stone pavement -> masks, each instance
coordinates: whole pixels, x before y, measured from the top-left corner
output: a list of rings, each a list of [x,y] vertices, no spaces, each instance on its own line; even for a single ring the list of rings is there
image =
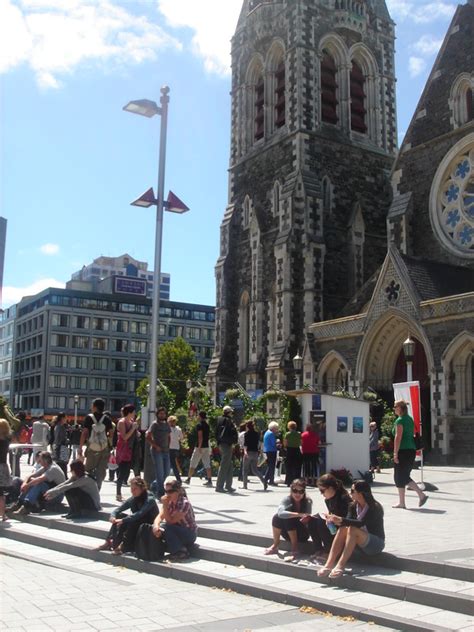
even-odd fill
[[[278,628],[286,631],[331,630],[342,627],[357,632],[390,630],[389,628],[358,622],[350,622],[341,618],[301,612],[295,608],[225,591],[139,573],[120,567],[111,567],[107,564],[74,558],[66,554],[48,552],[47,566],[34,556],[36,547],[22,545],[22,558],[0,555],[0,627],[9,632],[65,632],[70,631],[87,632],[111,630],[115,632],[136,632],[175,630],[190,632],[261,631]]]

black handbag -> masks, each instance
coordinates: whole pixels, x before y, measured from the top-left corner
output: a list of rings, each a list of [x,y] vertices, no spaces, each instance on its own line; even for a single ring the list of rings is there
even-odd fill
[[[162,536],[160,539],[155,537],[152,530],[154,528],[149,524],[142,524],[138,531],[135,543],[135,553],[137,558],[142,560],[155,562],[163,560],[166,550],[166,544]]]
[[[424,449],[424,443],[422,435],[420,433],[416,433],[414,436],[415,446],[417,451],[420,450]]]

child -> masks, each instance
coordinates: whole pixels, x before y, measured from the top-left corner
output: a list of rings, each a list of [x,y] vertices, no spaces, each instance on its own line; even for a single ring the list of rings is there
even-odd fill
[[[112,450],[109,457],[108,463],[109,481],[114,481],[116,472],[117,468],[118,470],[118,465],[116,461],[115,450]]]

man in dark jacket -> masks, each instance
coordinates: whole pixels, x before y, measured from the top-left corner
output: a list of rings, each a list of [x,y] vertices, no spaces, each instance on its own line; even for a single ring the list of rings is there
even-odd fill
[[[227,405],[223,407],[223,415],[218,418],[216,429],[216,437],[217,443],[221,456],[221,460],[216,483],[216,491],[221,493],[226,491],[231,493],[236,490],[232,487],[233,475],[233,447],[238,441],[238,432],[232,419],[233,409]]]

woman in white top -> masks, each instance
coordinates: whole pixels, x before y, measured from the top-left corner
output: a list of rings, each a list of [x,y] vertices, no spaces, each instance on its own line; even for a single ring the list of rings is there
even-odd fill
[[[178,462],[180,451],[180,443],[183,437],[183,433],[181,429],[177,424],[177,417],[172,415],[168,417],[168,423],[171,429],[169,451],[171,468],[177,481],[181,484],[181,474]]]

